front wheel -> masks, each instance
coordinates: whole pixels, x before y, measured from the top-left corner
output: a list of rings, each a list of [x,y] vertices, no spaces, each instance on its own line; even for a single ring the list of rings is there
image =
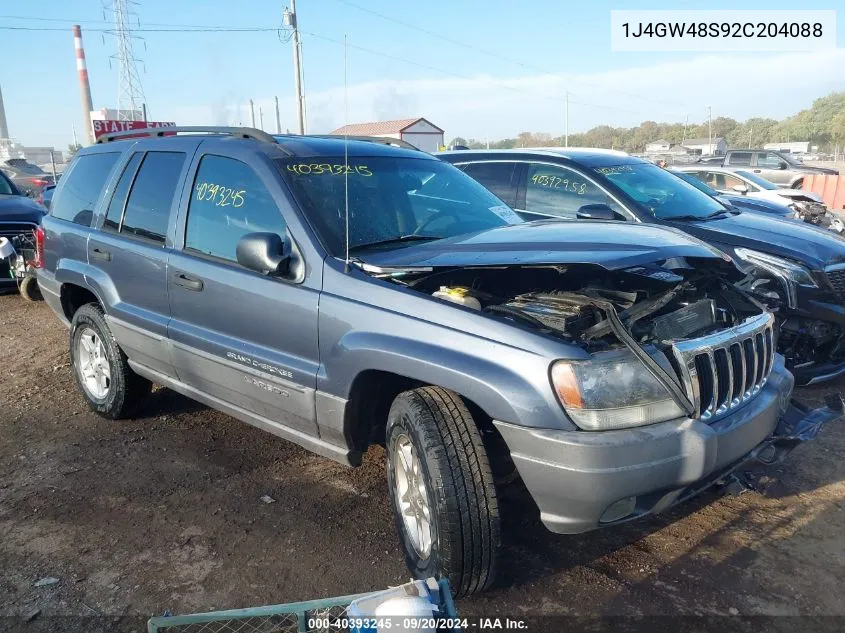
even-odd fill
[[[491,470],[479,431],[468,409],[457,394],[438,387],[425,387],[401,393],[394,401],[389,412],[386,433],[388,483],[400,539],[408,567],[416,578],[447,577],[456,596],[468,595],[489,587],[494,580],[500,545],[500,523],[497,498]]]

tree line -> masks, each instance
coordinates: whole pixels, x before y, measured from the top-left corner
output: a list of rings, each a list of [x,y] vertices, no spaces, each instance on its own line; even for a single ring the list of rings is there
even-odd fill
[[[811,107],[780,121],[769,118],[754,117],[742,122],[729,117],[718,116],[712,120],[712,137],[724,137],[730,147],[758,147],[771,142],[808,141],[822,152],[830,152],[845,145],[845,92],[834,92],[829,95],[816,99]],[[569,146],[612,148],[634,153],[644,152],[646,144],[661,139],[680,145],[685,139],[708,138],[708,124],[660,123],[653,121],[644,121],[637,126],[630,128],[601,125],[584,132],[569,135]],[[548,133],[522,132],[517,137],[490,141],[490,149],[506,149],[523,147],[562,146],[566,143],[564,136],[554,136]],[[486,148],[486,143],[476,139],[455,137],[449,145],[463,145],[473,149]]]

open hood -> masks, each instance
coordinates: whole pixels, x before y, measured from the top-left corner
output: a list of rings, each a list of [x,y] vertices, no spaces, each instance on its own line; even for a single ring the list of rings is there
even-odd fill
[[[677,230],[651,225],[606,221],[559,221],[551,220],[512,225],[435,241],[361,254],[358,259],[367,265],[386,269],[517,265],[594,264],[612,270],[678,258],[693,258],[730,259],[718,250]]]
[[[810,191],[806,191],[802,189],[791,189],[783,188],[775,192],[780,196],[792,200],[807,200],[819,203],[824,204],[824,200],[817,193]]]

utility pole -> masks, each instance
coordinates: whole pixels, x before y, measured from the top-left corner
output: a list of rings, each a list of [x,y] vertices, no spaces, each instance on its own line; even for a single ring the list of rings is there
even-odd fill
[[[305,107],[305,98],[303,90],[303,72],[302,67],[300,34],[299,34],[295,4],[295,0],[290,0],[290,9],[285,9],[284,16],[284,24],[292,29],[293,62],[294,66],[295,96],[296,98],[298,130],[301,135],[306,134]]]
[[[276,133],[281,134],[280,114],[279,107],[279,103],[278,96],[274,97],[275,101],[275,107],[276,129]]]
[[[753,126],[750,126],[749,131],[749,142],[748,146],[749,148],[753,148],[754,147],[753,142]]]
[[[259,121],[260,121],[259,125],[259,129],[263,130],[264,129],[263,116],[263,109],[260,105],[259,108]]]
[[[255,129],[255,116],[254,103],[252,99],[249,100],[250,110],[250,115],[251,127]]]
[[[688,124],[688,115],[685,115],[685,120],[682,137],[682,141],[681,146],[684,146],[686,137],[686,133]]]
[[[567,89],[565,97],[565,147],[569,147],[569,93]]]
[[[713,154],[712,141],[712,106],[707,105],[708,113],[708,142],[709,154],[711,155]]]

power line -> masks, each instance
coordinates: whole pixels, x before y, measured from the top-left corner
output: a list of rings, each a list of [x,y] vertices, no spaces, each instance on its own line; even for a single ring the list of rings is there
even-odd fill
[[[545,74],[559,76],[559,73],[555,73],[543,68],[504,56],[497,53],[476,47],[407,22],[389,16],[346,0],[334,0],[337,2],[370,14],[441,40],[487,56],[531,70]],[[625,96],[667,105],[679,106],[686,108],[686,104],[647,97],[637,94],[600,86],[596,84],[579,78],[569,77],[569,80],[603,90]]]
[[[470,81],[488,84],[503,89],[532,96],[563,103],[564,99],[559,97],[530,91],[477,77],[470,76],[392,55],[346,42],[348,47],[377,56],[407,64]],[[644,115],[644,113],[637,111],[570,99],[570,103],[634,114]],[[342,41],[326,36],[306,31],[300,30],[302,34],[339,45],[343,45]]]
[[[278,27],[192,27],[188,28],[134,28],[132,32],[165,33],[195,33],[218,32],[278,32]],[[37,27],[13,26],[1,25],[0,30],[7,30],[35,32],[67,32],[67,28],[63,27]],[[93,32],[112,33],[115,27],[99,28],[86,27],[85,32]]]

